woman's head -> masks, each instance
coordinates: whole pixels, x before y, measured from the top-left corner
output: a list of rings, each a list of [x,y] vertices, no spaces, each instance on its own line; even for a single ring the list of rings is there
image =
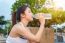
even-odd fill
[[[16,17],[18,21],[22,21],[20,20],[25,19],[28,21],[32,21],[33,20],[32,15],[31,9],[26,5],[24,5],[18,8],[16,14],[17,12],[17,17]]]

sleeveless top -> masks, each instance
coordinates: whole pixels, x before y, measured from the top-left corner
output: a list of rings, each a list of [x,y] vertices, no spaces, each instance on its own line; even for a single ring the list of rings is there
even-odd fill
[[[6,41],[6,43],[27,43],[27,41],[28,40],[24,39],[18,37],[14,38],[10,36],[9,35]]]
[[[6,40],[6,43],[28,43],[27,39],[23,38],[25,37],[22,38],[18,37],[14,37],[8,36]],[[17,25],[17,24],[16,23],[16,25]]]

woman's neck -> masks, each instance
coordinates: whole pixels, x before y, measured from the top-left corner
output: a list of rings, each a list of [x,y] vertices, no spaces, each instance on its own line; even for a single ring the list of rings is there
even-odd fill
[[[28,22],[26,19],[22,19],[21,22],[21,24],[22,22],[24,26],[27,26]]]

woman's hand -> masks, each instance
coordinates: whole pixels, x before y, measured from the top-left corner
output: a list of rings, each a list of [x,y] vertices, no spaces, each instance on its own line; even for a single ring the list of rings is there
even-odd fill
[[[43,16],[44,13],[38,13],[37,16],[40,22],[40,24],[44,24],[43,25],[45,24],[45,20]]]

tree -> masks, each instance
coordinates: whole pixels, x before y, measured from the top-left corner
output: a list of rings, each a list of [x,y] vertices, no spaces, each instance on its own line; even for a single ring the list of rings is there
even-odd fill
[[[16,12],[17,8],[21,6],[21,5],[25,5],[25,4],[29,5],[33,13],[36,13],[39,7],[40,5],[40,7],[44,4],[45,0],[34,0],[36,1],[30,0],[16,0],[16,1],[12,6],[12,12]]]
[[[4,35],[8,35],[10,33],[12,26],[11,20],[7,20],[7,24],[5,25],[4,34]]]
[[[3,25],[7,23],[4,19],[4,16],[0,16],[0,25]]]
[[[4,30],[0,27],[0,33],[3,33]]]
[[[1,27],[7,23],[8,22],[4,20],[4,16],[0,16],[0,33],[4,33],[4,29]]]
[[[12,13],[14,14],[15,11],[16,13],[17,8],[21,6],[22,5],[27,4],[31,9],[33,13],[34,14],[40,11],[38,11],[40,9],[43,4],[44,4],[45,0],[34,0],[36,1],[30,0],[16,0],[16,1],[12,6]],[[30,22],[28,26],[39,26],[38,23],[39,25],[38,20],[35,19],[34,21]],[[44,8],[44,10],[41,10],[41,12],[45,12],[47,11],[43,11],[46,10],[46,8]],[[36,25],[36,23],[37,23],[37,24]]]
[[[21,6],[21,5],[28,4],[29,5],[31,9],[34,14],[38,12],[49,13],[52,15],[52,19],[48,20],[46,20],[46,22],[45,26],[48,27],[49,27],[53,24],[60,24],[64,22],[65,22],[64,18],[65,20],[65,11],[64,11],[61,9],[56,10],[53,8],[44,8],[44,6],[41,10],[42,5],[44,4],[46,0],[34,0],[36,1],[30,0],[16,0],[16,1],[12,6],[12,12],[16,12],[17,8]],[[30,22],[28,26],[39,26],[39,21],[35,19],[33,20],[35,21]],[[36,23],[37,23],[37,24],[36,25]]]

